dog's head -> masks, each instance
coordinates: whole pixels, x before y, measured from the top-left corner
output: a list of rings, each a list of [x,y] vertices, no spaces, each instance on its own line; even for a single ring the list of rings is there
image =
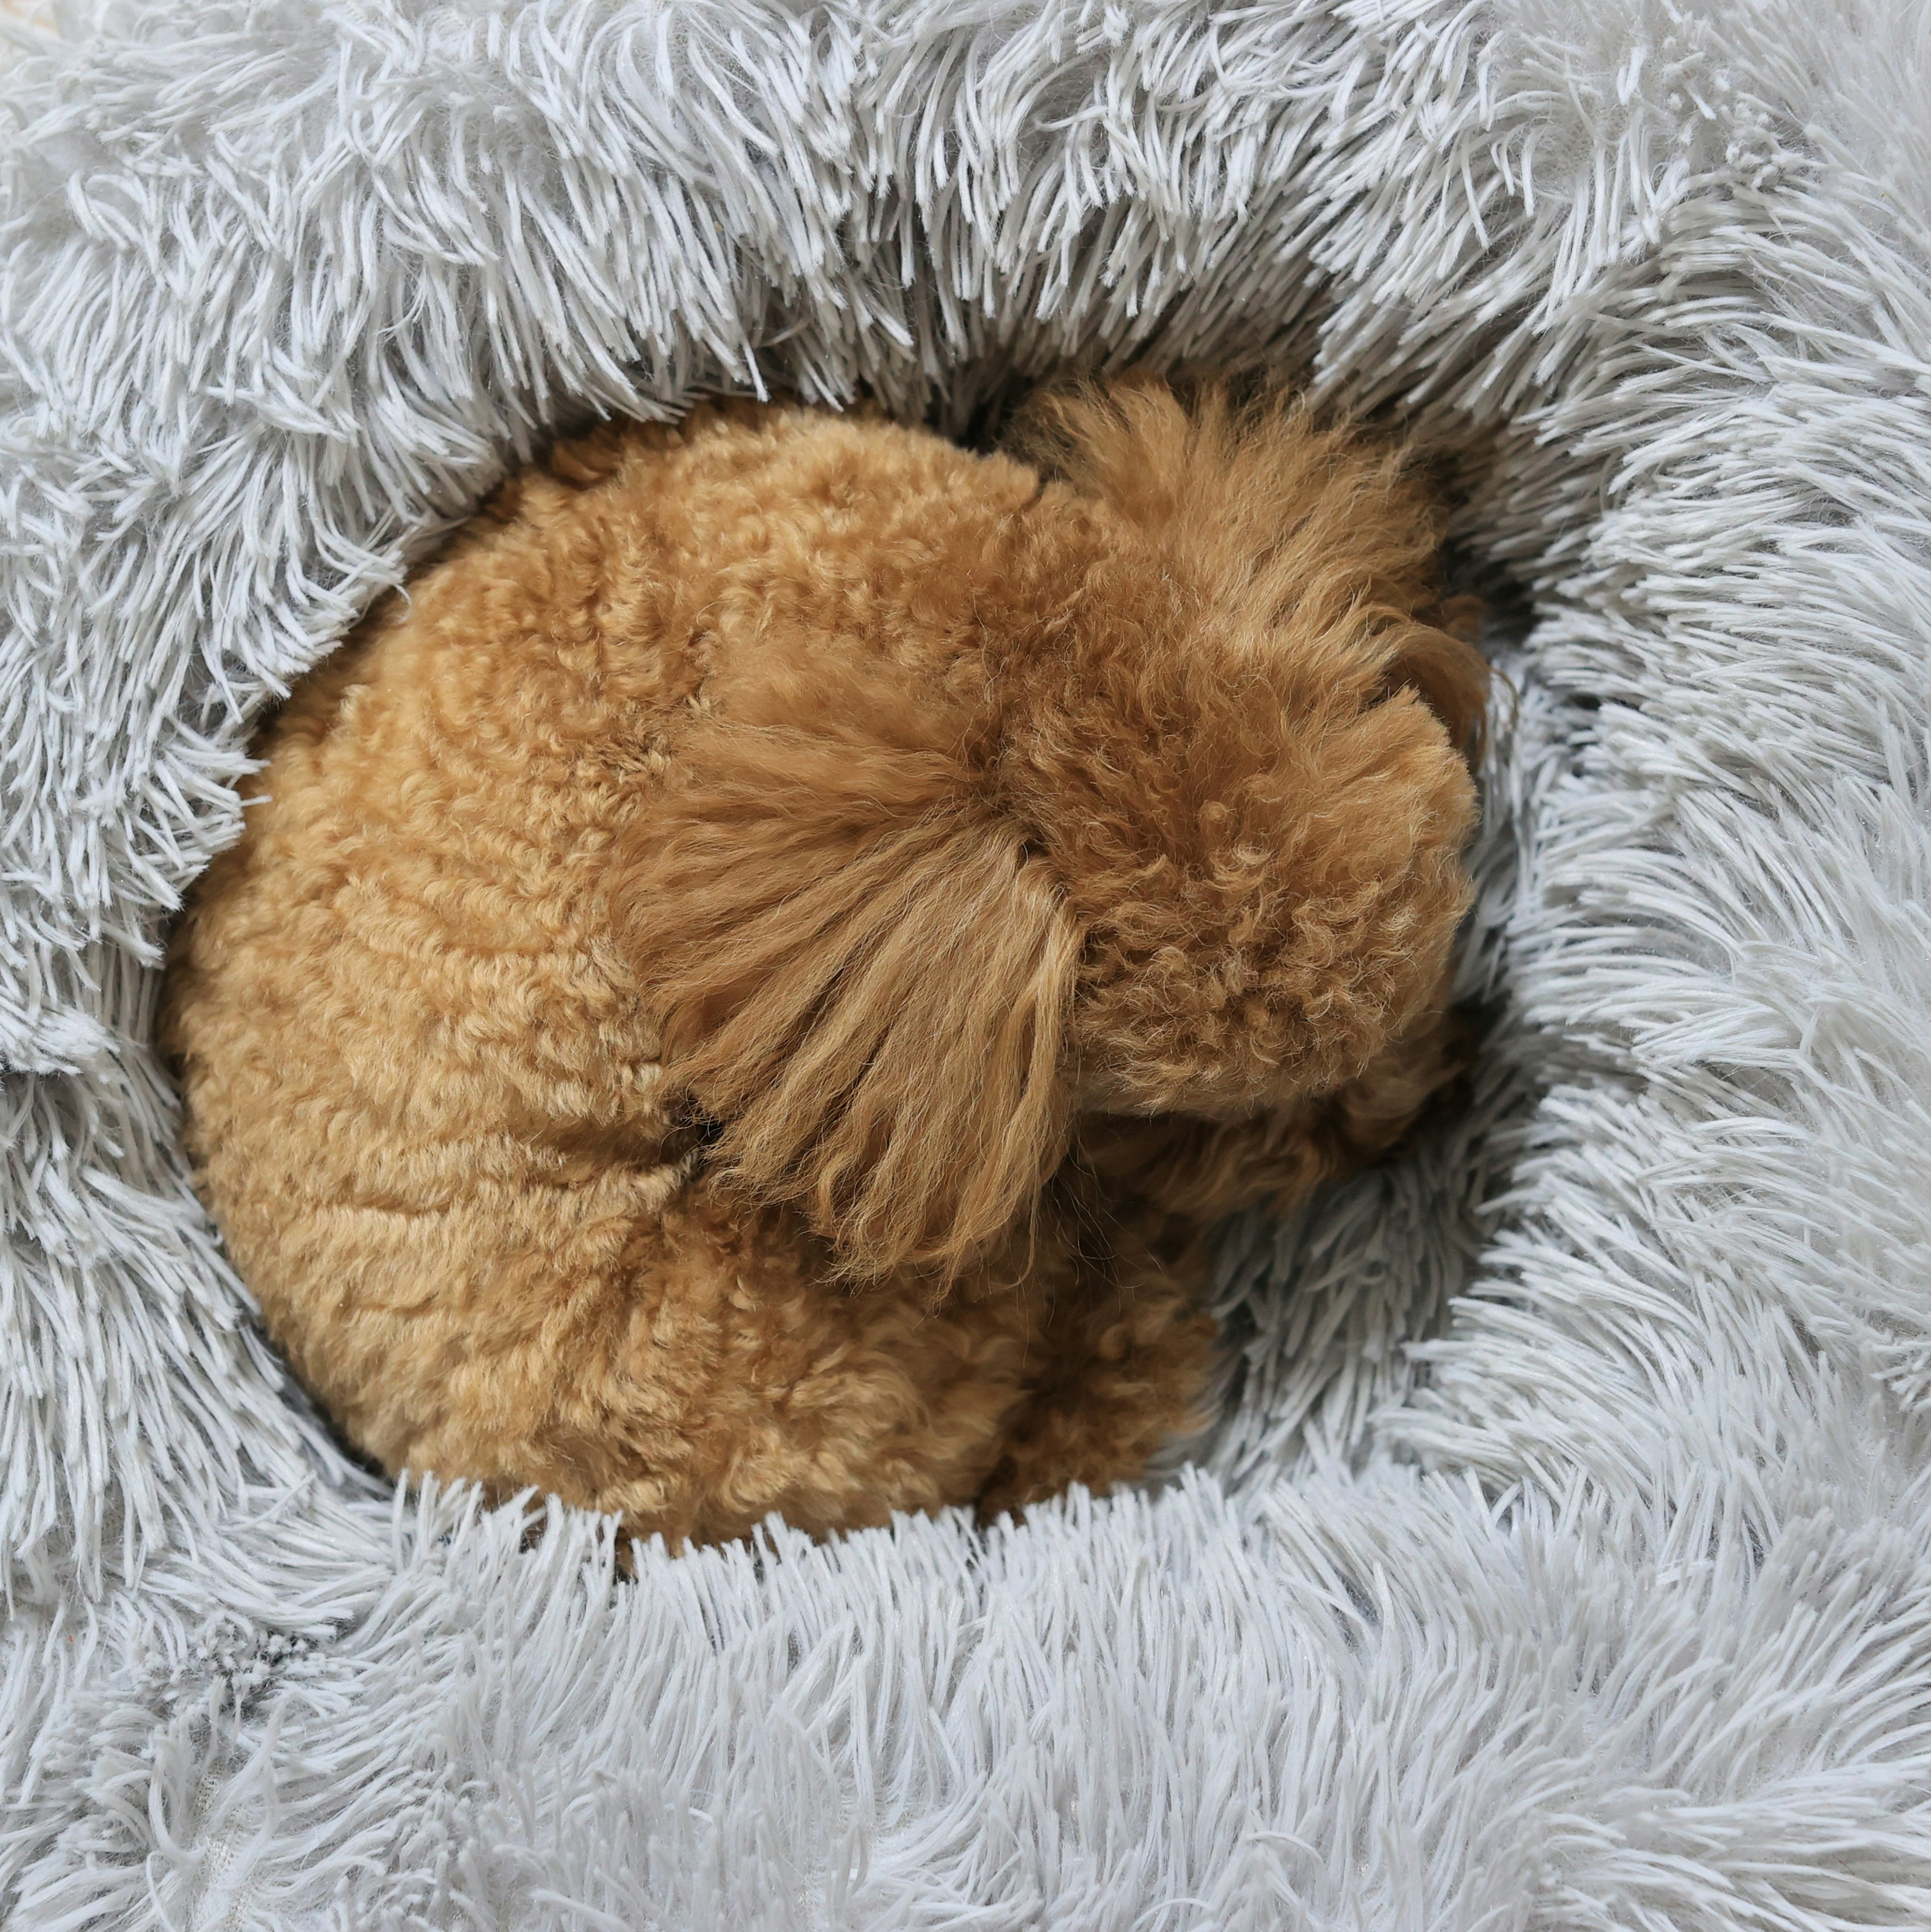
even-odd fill
[[[790,639],[688,732],[622,898],[641,970],[664,1011],[668,1066],[724,1128],[718,1156],[756,1198],[796,1201],[857,1271],[957,1266],[1028,1210],[1081,1111],[1239,1118],[1292,1106],[1353,1078],[1396,1037],[1440,1011],[1454,931],[1470,898],[1462,856],[1477,808],[1467,759],[1486,695],[1486,667],[1444,625],[1436,585],[1440,513],[1395,453],[1315,426],[1285,401],[1242,412],[1212,391],[1189,410],[1159,383],[1050,398],[1021,431],[1035,472],[1015,500],[1009,458],[989,470],[985,502],[952,482],[928,510],[975,530],[958,583],[922,586],[916,604],[880,614],[885,640]],[[877,426],[880,462],[907,434]]]

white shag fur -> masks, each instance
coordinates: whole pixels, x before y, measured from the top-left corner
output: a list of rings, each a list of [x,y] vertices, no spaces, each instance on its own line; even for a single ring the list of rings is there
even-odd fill
[[[0,1918],[11,1927],[918,1928],[1423,1932],[1861,1928],[1931,1923],[1931,74],[1923,0],[100,0],[0,54]],[[587,411],[668,413],[702,388],[777,386],[964,424],[987,398],[1066,360],[1311,363],[1331,400],[1393,406],[1463,455],[1470,556],[1522,586],[1533,617],[1507,650],[1521,702],[1496,736],[1466,986],[1494,1015],[1474,1109],[1414,1163],[1228,1244],[1223,1410],[1164,1487],[1054,1507],[985,1536],[956,1515],[814,1548],[788,1534],[612,1575],[607,1526],[435,1492],[393,1500],[343,1462],[282,1380],[189,1192],[149,1035],[157,942],[184,885],[229,836],[250,724],[511,463]]]

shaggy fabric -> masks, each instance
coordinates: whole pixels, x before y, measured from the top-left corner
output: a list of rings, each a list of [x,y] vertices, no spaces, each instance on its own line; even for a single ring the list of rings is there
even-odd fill
[[[0,1915],[10,1926],[1216,1928],[1847,1928],[1931,1918],[1931,297],[1930,16],[1913,0],[1266,0],[1216,13],[1184,0],[679,0],[133,2],[73,14],[0,60],[0,1513],[8,1563],[0,1703]],[[150,1032],[157,942],[184,884],[228,837],[250,725],[511,462],[589,411],[666,413],[718,386],[857,394],[963,430],[1032,373],[1132,357],[1312,364],[1330,399],[1395,406],[1463,455],[1470,569],[1522,589],[1525,622],[1498,641],[1520,700],[1495,739],[1465,987],[1492,1014],[1474,1110],[1414,1162],[1227,1244],[1222,1417],[1160,1487],[1051,1508],[988,1535],[955,1516],[814,1547],[790,1534],[613,1574],[596,1520],[381,1492],[334,1450],[283,1381],[189,1192]]]

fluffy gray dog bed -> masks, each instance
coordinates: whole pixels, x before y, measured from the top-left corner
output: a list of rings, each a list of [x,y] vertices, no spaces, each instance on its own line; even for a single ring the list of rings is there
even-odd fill
[[[1218,13],[1177,0],[130,2],[73,15],[0,62],[0,1053],[4,1058],[0,1503],[8,1564],[0,1711],[0,1915],[10,1926],[1182,1928],[1822,1928],[1931,1923],[1931,80],[1921,0],[1264,0]],[[1335,403],[1392,404],[1464,454],[1469,555],[1522,586],[1530,615],[1503,650],[1520,699],[1496,740],[1465,987],[1494,1016],[1474,1111],[1415,1162],[1328,1200],[1298,1226],[1230,1234],[1222,1420],[1147,1491],[1067,1502],[991,1535],[955,1516],[815,1547],[788,1535],[612,1574],[607,1525],[380,1491],[328,1445],[260,1342],[186,1183],[169,1084],[148,1045],[157,944],[185,884],[226,838],[250,723],[510,464],[587,410],[667,414],[703,388],[783,386],[965,426],[985,400],[1069,360],[1309,363]]]

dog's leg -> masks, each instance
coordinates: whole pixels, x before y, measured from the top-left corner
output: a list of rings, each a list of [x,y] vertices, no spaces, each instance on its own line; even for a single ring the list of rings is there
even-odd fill
[[[1290,1108],[1225,1124],[1177,1117],[1089,1116],[1075,1126],[1078,1159],[1118,1197],[1138,1197],[1172,1214],[1205,1223],[1256,1204],[1284,1214],[1299,1204],[1317,1186],[1405,1154],[1425,1123],[1457,1106],[1468,1057],[1468,1027],[1458,1014],[1447,1012],[1389,1045],[1355,1078],[1336,1090]]]
[[[1450,1009],[1393,1042],[1357,1077],[1320,1103],[1313,1125],[1322,1150],[1326,1178],[1339,1179],[1369,1166],[1405,1155],[1430,1122],[1459,1112],[1465,1105],[1473,1044],[1468,1022],[1459,1010]]]
[[[1198,1306],[1207,1262],[1206,1245],[1192,1222],[1140,1204],[1123,1217],[1110,1218],[1087,1178],[1074,1190],[1057,1184],[1048,1195],[1072,1251],[1071,1268],[1049,1271],[1065,1284],[1038,1305],[1032,1346],[1039,1352],[1030,1393],[1009,1424],[1004,1450],[979,1498],[980,1516],[987,1521],[1058,1492],[1075,1481],[1096,1492],[1138,1475],[1160,1443],[1196,1422],[1195,1406],[1204,1385],[1215,1325]]]

